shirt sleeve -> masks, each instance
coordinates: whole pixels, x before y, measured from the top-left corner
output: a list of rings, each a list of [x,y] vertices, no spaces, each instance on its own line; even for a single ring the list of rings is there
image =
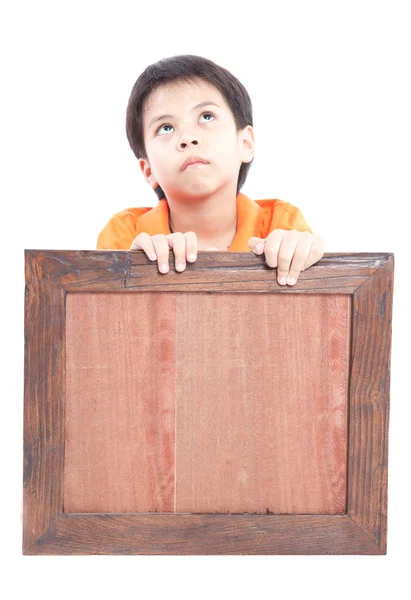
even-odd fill
[[[114,215],[107,223],[98,236],[97,245],[97,249],[129,249],[136,236],[131,223],[128,223],[125,219],[118,216],[119,215]]]
[[[288,202],[284,202],[274,207],[272,219],[269,230],[269,233],[275,229],[296,230],[303,232],[306,231],[313,234],[312,230],[308,224],[300,209]]]

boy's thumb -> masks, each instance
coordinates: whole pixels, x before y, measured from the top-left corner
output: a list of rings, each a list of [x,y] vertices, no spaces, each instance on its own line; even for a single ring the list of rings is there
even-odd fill
[[[251,249],[253,249],[257,243],[262,242],[262,239],[257,237],[252,237],[248,240],[248,244]]]

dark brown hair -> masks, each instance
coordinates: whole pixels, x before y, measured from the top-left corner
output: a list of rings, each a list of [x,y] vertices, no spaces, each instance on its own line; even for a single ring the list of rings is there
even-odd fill
[[[238,79],[227,70],[208,59],[194,55],[179,55],[163,59],[147,67],[134,84],[128,103],[126,114],[126,131],[128,140],[132,150],[137,158],[148,159],[144,142],[142,112],[144,104],[150,93],[160,86],[175,81],[195,82],[200,79],[214,86],[221,93],[231,110],[235,121],[237,132],[249,125],[253,127],[252,104],[248,92]],[[246,179],[250,166],[254,159],[247,163],[242,163],[239,172],[237,187],[237,195]],[[166,198],[162,189],[159,185],[155,190],[159,199]]]

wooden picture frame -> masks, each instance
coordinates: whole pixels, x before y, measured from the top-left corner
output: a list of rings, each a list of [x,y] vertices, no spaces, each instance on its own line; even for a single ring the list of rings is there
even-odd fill
[[[266,266],[265,257],[246,252],[199,252],[197,260],[181,273],[175,271],[174,256],[170,251],[170,271],[164,276],[142,251],[103,250],[76,251],[25,250],[24,461],[23,520],[23,555],[158,554],[358,554],[379,555],[387,553],[387,486],[391,343],[394,255],[390,253],[327,253],[317,263],[301,273],[296,286],[280,286],[276,280],[276,270]],[[63,503],[65,458],[66,394],[66,303],[68,294],[143,292],[186,292],[272,294],[346,295],[350,301],[350,329],[346,466],[346,498],[344,510],[339,514],[276,514],[267,510],[269,514],[213,514],[178,512],[97,513],[93,512],[65,512]]]

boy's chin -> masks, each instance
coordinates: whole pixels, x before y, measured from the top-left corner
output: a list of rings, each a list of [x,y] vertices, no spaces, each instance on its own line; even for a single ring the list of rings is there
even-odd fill
[[[219,188],[208,184],[201,184],[183,187],[170,191],[168,197],[173,197],[178,198],[181,200],[185,199],[188,200],[192,200],[201,199],[211,195]]]

